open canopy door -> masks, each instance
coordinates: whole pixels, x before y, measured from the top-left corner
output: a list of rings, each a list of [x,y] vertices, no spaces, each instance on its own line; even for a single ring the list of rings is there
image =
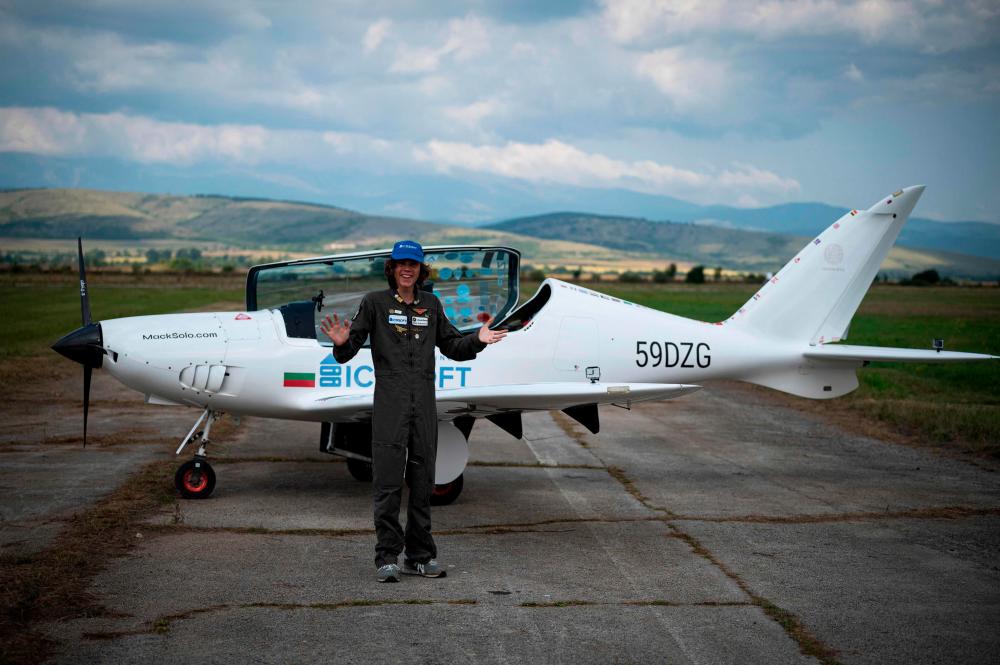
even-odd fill
[[[315,338],[327,345],[330,341],[318,333],[318,324],[325,316],[335,313],[349,318],[353,315],[365,293],[387,288],[384,266],[392,251],[386,250],[323,257],[253,266],[248,273],[246,301],[247,310],[279,309],[284,317],[287,334],[291,337]],[[475,329],[492,316],[499,322],[518,302],[519,251],[505,247],[463,246],[434,246],[425,248],[425,261],[432,271],[423,289],[435,294],[443,304],[446,315],[458,329],[464,332]]]

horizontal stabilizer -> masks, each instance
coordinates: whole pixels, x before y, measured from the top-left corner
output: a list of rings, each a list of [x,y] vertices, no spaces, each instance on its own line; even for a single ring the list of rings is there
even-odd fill
[[[887,348],[879,347],[834,344],[812,347],[803,354],[805,358],[820,360],[880,361],[895,362],[919,362],[924,363],[947,362],[962,362],[995,359],[1000,357],[984,354],[946,351],[939,351],[926,349]]]

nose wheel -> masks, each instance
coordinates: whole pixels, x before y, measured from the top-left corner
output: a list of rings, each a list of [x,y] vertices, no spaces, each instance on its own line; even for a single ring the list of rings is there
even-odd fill
[[[206,450],[209,443],[209,434],[213,423],[221,416],[221,412],[216,412],[206,408],[177,449],[176,454],[180,454],[188,443],[194,440],[198,440],[199,446],[194,458],[184,463],[177,469],[174,479],[176,488],[182,497],[186,499],[207,499],[212,493],[216,483],[216,477],[213,469],[206,459]],[[205,424],[204,430],[195,432],[204,420]]]
[[[214,489],[216,481],[215,471],[205,459],[197,457],[181,465],[175,473],[175,487],[184,499],[204,499],[209,497]]]

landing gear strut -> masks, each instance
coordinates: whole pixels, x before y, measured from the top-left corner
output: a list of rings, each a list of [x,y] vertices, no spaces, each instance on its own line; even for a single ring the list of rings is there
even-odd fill
[[[222,414],[206,409],[201,415],[180,445],[176,452],[178,456],[192,439],[198,439],[199,446],[194,458],[184,463],[178,468],[174,478],[176,488],[184,499],[206,499],[212,494],[216,481],[215,472],[207,460],[206,453],[211,426]],[[204,429],[200,431],[195,430],[205,421]]]

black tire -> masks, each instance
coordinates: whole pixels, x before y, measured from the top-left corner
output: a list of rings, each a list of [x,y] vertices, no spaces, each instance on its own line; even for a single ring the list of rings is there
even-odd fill
[[[184,499],[207,499],[212,493],[216,483],[216,478],[214,470],[206,460],[196,458],[182,464],[175,474],[175,486]]]
[[[351,458],[347,458],[347,463],[348,469],[353,478],[361,482],[371,482],[373,478],[372,463],[361,460]]]
[[[448,484],[435,485],[430,498],[430,503],[437,506],[448,505],[454,502],[462,492],[464,484],[464,473]]]

